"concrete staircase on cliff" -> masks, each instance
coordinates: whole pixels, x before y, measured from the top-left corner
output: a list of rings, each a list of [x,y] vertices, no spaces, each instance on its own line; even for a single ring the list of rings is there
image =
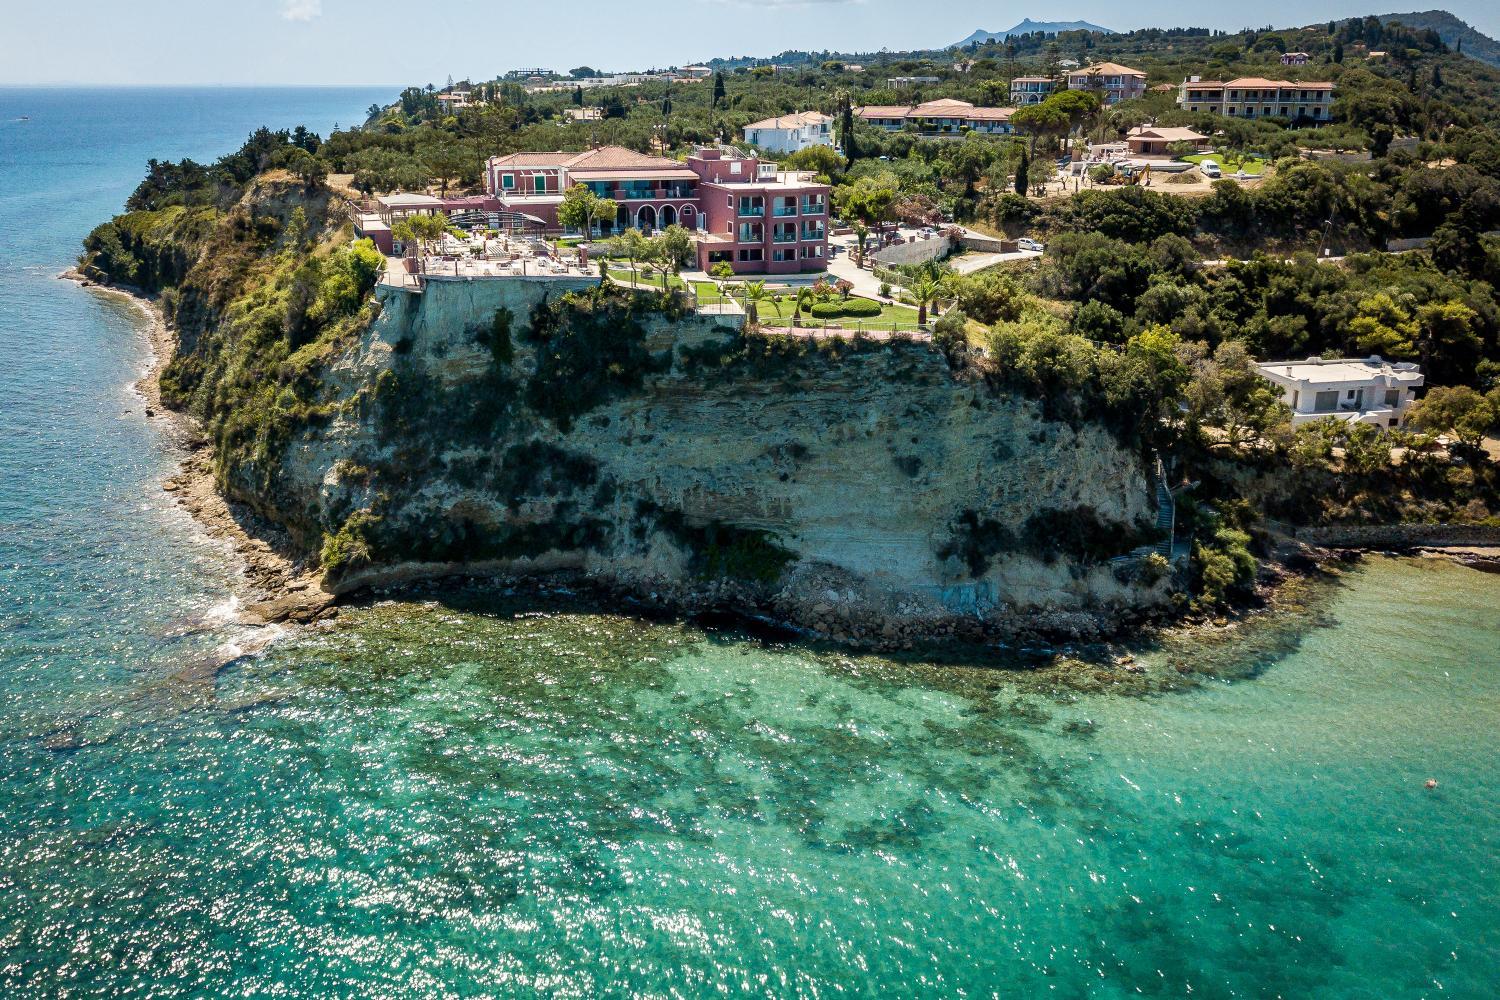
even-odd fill
[[[1138,547],[1125,555],[1113,558],[1111,562],[1124,562],[1141,559],[1153,553],[1159,554],[1170,560],[1174,558],[1175,544],[1175,500],[1167,478],[1163,462],[1158,455],[1155,459],[1153,469],[1154,477],[1155,503],[1157,512],[1155,524],[1157,530],[1162,536],[1160,541]]]
[[[1151,548],[1168,559],[1172,559],[1175,536],[1175,501],[1168,482],[1162,460],[1157,456],[1155,463],[1156,491],[1155,495],[1157,508],[1156,529],[1165,536]]]

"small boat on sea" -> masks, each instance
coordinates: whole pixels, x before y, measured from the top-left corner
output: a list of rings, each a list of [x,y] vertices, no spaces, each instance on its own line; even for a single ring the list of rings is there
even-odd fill
[[[26,122],[31,121],[30,116],[23,115],[17,120],[22,122]]]

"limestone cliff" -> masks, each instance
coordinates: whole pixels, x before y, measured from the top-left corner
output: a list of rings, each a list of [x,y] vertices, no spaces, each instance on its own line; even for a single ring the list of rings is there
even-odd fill
[[[1043,420],[1037,402],[955,376],[943,354],[924,344],[773,342],[745,335],[725,317],[665,314],[625,293],[600,294],[581,281],[518,279],[502,281],[428,281],[422,293],[381,287],[381,315],[329,368],[340,401],[335,418],[296,437],[285,456],[283,488],[314,524],[332,532],[324,557],[344,588],[465,565],[524,572],[566,568],[656,598],[700,603],[723,597],[838,634],[883,629],[891,636],[951,619],[1013,627],[1042,613],[1056,630],[1091,626],[1088,612],[1115,615],[1161,599],[1156,588],[1120,579],[1102,558],[1130,550],[1153,515],[1141,463],[1100,426]]]
[[[420,292],[373,285],[379,262],[350,241],[331,199],[304,197],[289,178],[259,178],[234,205],[131,213],[92,233],[83,266],[90,274],[159,292],[179,345],[162,378],[163,399],[198,416],[214,445],[219,488],[278,526],[339,591],[450,572],[569,573],[671,607],[727,606],[811,627],[842,639],[891,643],[933,633],[1096,632],[1148,612],[1167,601],[1166,582],[1149,567],[1108,562],[1152,537],[1153,497],[1141,458],[1098,405],[1070,406],[1068,393],[1009,388],[993,364],[982,377],[926,343],[817,342],[746,335],[736,318],[693,314],[670,300],[579,279],[428,280]]]

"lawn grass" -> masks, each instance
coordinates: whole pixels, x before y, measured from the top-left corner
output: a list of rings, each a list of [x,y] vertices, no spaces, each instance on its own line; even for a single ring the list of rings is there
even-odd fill
[[[1187,155],[1178,159],[1200,165],[1204,160],[1212,160],[1218,163],[1225,174],[1232,174],[1242,170],[1248,174],[1259,174],[1264,172],[1265,161],[1258,157],[1224,153],[1203,153]]]

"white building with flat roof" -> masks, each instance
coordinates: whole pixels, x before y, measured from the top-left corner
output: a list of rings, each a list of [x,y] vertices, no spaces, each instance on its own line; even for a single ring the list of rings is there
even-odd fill
[[[1283,401],[1291,408],[1293,426],[1321,419],[1332,418],[1390,428],[1401,426],[1415,398],[1414,391],[1424,383],[1418,364],[1403,362],[1388,362],[1376,355],[1365,359],[1324,359],[1315,357],[1299,362],[1266,362],[1257,365],[1259,373],[1281,390]]]

